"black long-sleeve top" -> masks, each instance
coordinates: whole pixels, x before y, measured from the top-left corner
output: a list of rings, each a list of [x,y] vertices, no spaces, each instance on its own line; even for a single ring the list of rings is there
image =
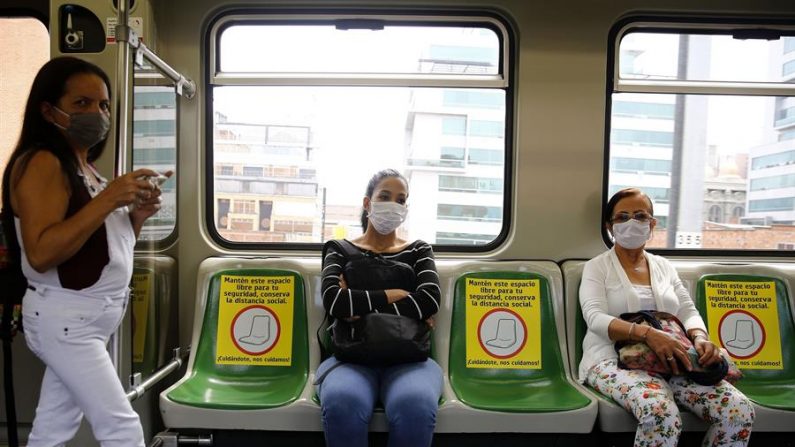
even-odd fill
[[[335,245],[330,244],[323,261],[322,280],[322,295],[324,307],[329,314],[337,319],[363,315],[372,312],[383,312],[407,316],[419,319],[426,319],[438,312],[441,294],[438,275],[431,246],[424,241],[418,240],[396,253],[380,253],[381,256],[413,266],[416,278],[416,288],[405,298],[389,305],[385,290],[342,289],[339,285],[340,276],[348,260]]]

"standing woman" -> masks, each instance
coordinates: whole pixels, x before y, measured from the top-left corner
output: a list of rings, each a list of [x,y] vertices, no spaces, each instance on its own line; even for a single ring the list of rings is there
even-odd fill
[[[710,424],[702,446],[746,446],[749,440],[754,417],[753,405],[740,391],[726,381],[710,386],[700,385],[681,375],[680,364],[688,370],[692,368],[690,359],[680,343],[663,331],[625,321],[617,317],[623,313],[644,310],[664,311],[677,316],[683,323],[699,356],[697,360],[701,366],[713,365],[721,360],[721,354],[717,346],[708,339],[705,325],[692,300],[674,268],[665,258],[648,253],[644,249],[656,224],[651,199],[639,189],[629,188],[617,191],[606,206],[605,226],[615,240],[614,248],[586,262],[579,293],[581,308],[588,330],[583,341],[583,355],[579,369],[579,377],[596,390],[632,413],[638,421],[634,446],[649,446],[671,447],[677,446],[682,429],[678,404]],[[674,375],[669,378],[639,370],[619,369],[614,343],[621,340],[644,341]]]
[[[21,135],[3,174],[3,204],[7,233],[18,248],[21,269],[30,284],[23,300],[23,319],[28,347],[46,364],[40,398],[28,443],[29,447],[63,445],[75,435],[84,413],[102,447],[144,446],[143,433],[139,418],[130,405],[106,349],[107,342],[122,320],[128,301],[128,287],[132,272],[133,248],[144,221],[160,209],[160,190],[144,178],[157,175],[153,170],[141,169],[108,182],[100,176],[92,164],[103,152],[110,127],[110,81],[98,66],[73,57],[59,57],[45,64],[35,78],[25,110]]]
[[[442,389],[442,370],[431,357],[422,362],[403,363],[387,367],[378,367],[342,362],[331,356],[318,367],[317,377],[323,377],[318,389],[321,402],[322,422],[328,447],[366,447],[368,443],[368,427],[375,405],[379,402],[383,405],[389,424],[389,447],[429,447],[432,440],[439,397]],[[405,178],[395,170],[388,169],[376,173],[369,181],[363,203],[362,225],[365,231],[362,236],[351,241],[358,249],[370,256],[380,256],[412,266],[415,273],[415,290],[389,289],[360,290],[349,289],[342,274],[348,259],[330,244],[323,261],[322,298],[326,312],[336,319],[354,320],[372,312],[397,314],[421,320],[429,320],[438,311],[441,293],[432,250],[430,245],[420,240],[409,242],[398,237],[396,231],[407,214],[408,184]]]

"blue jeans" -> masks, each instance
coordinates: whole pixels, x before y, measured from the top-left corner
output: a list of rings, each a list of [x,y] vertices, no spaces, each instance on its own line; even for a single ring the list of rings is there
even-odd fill
[[[389,447],[419,447],[431,445],[442,384],[442,370],[433,359],[424,362],[410,363],[387,367],[370,367],[356,364],[344,363],[330,371],[318,387],[322,411],[322,420],[327,446],[367,447],[369,423],[376,403],[382,402],[389,424]],[[317,373],[318,378],[340,361],[331,356],[319,366]]]

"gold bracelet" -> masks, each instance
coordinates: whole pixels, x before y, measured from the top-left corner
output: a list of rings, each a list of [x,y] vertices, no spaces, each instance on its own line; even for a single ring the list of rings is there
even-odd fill
[[[636,325],[637,324],[633,322],[630,327],[629,329],[628,336],[628,340],[632,341],[632,337],[633,331]]]
[[[699,338],[703,338],[704,340],[709,341],[709,337],[704,333],[700,331],[693,336],[693,342],[694,342]]]

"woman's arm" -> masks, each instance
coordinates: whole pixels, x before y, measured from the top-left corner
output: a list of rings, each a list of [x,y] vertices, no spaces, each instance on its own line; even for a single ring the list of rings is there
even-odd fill
[[[645,341],[650,327],[635,325],[610,314],[608,304],[607,289],[605,285],[608,271],[611,267],[604,262],[604,257],[585,263],[580,286],[579,297],[583,316],[589,329],[593,332],[612,341]]]
[[[138,170],[116,179],[101,193],[71,217],[65,219],[69,201],[69,184],[58,159],[51,152],[41,150],[33,155],[22,173],[12,173],[12,179],[20,179],[12,185],[12,205],[20,220],[22,237],[28,261],[36,271],[43,272],[55,267],[72,257],[102,224],[109,213],[115,209],[133,202],[141,192],[152,188],[147,182],[136,181],[136,178],[154,171],[146,170]],[[18,163],[14,170],[21,168]]]
[[[388,291],[380,290],[358,290],[340,286],[340,280],[347,260],[334,244],[328,244],[323,261],[322,280],[321,284],[323,304],[327,312],[334,317],[342,319],[369,313],[378,308],[388,305]]]
[[[716,345],[710,341],[707,333],[706,326],[691,297],[678,275],[674,267],[666,260],[665,262],[667,271],[670,278],[673,283],[673,288],[679,302],[679,307],[677,316],[683,324],[687,330],[687,334],[693,342],[694,347],[699,355],[699,364],[703,366],[708,366],[716,363],[721,360],[720,351]]]
[[[136,185],[132,178],[128,178],[121,182],[114,182],[102,193],[69,218],[65,219],[69,201],[69,186],[67,178],[64,174],[59,160],[51,152],[42,150],[33,154],[22,173],[12,172],[12,179],[18,179],[12,186],[12,205],[20,221],[20,228],[27,258],[32,268],[39,272],[43,272],[55,267],[72,257],[102,224],[109,213],[119,206],[131,203],[136,197],[141,185]],[[17,163],[13,170],[21,169],[21,165]]]
[[[416,259],[413,264],[417,285],[416,290],[408,294],[401,300],[392,304],[395,311],[401,315],[410,316],[419,319],[427,319],[438,312],[440,307],[441,292],[438,274],[436,270],[434,256],[431,246],[424,242],[420,242],[415,248]]]
[[[621,322],[612,323],[617,319],[608,313],[608,304],[605,283],[608,268],[600,257],[585,264],[579,290],[579,299],[583,317],[589,330],[601,337],[615,340],[612,335],[617,335],[616,332],[622,333]],[[620,325],[611,334],[610,324]],[[628,333],[628,328],[623,332]]]
[[[613,341],[645,341],[650,327],[635,325],[609,314],[608,304],[605,283],[608,267],[594,262],[585,264],[581,283],[579,296],[584,319],[591,330],[601,336]]]

